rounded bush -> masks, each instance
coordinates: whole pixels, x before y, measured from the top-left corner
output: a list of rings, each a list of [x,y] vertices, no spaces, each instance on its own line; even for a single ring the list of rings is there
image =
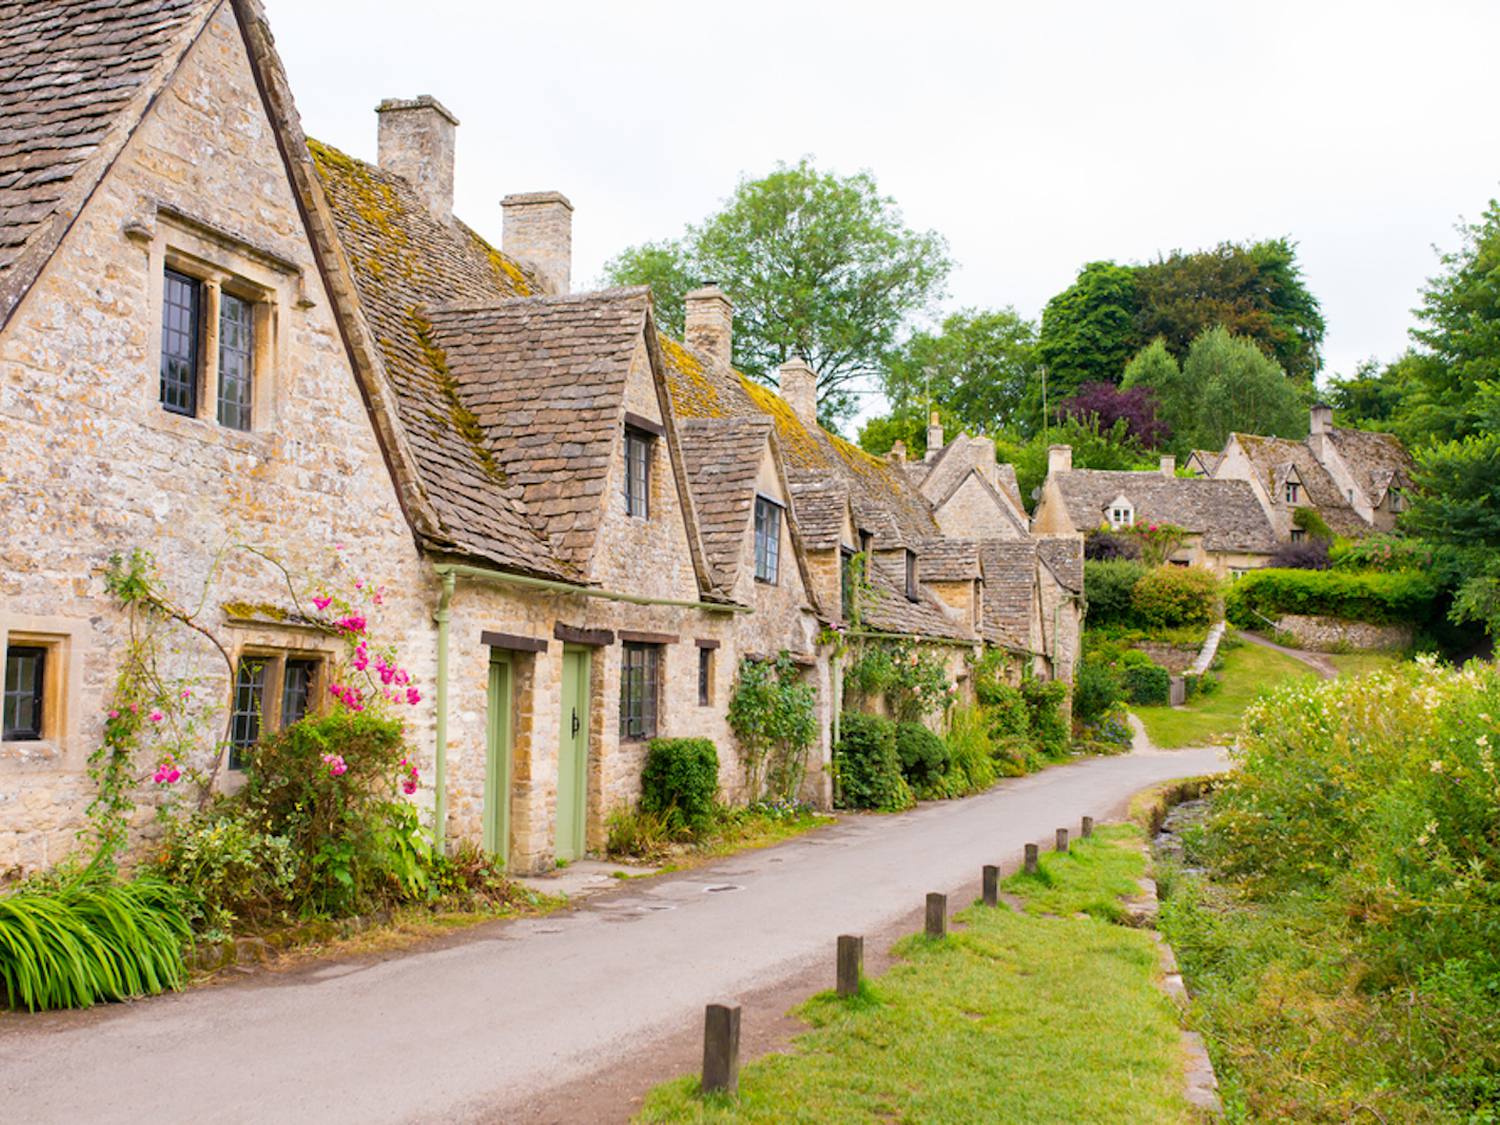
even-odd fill
[[[1134,621],[1133,592],[1136,586],[1148,573],[1148,568],[1138,562],[1123,559],[1086,561],[1084,567],[1085,593],[1087,601],[1087,619],[1090,627],[1101,627],[1111,625],[1131,625]]]
[[[935,788],[947,772],[951,760],[948,748],[942,739],[920,723],[904,722],[896,726],[896,746],[903,776],[916,793],[925,793]]]
[[[701,831],[712,822],[718,785],[718,756],[713,742],[707,739],[659,738],[650,741],[642,776],[641,808],[643,812],[662,816],[695,832]]]
[[[1075,678],[1073,712],[1076,721],[1088,724],[1094,723],[1111,710],[1122,699],[1123,687],[1119,674],[1105,661],[1092,657],[1085,657],[1078,667]]]
[[[1214,619],[1219,589],[1217,580],[1213,573],[1201,567],[1179,567],[1167,565],[1150,570],[1135,585],[1131,594],[1131,602],[1134,613],[1141,623],[1150,628],[1166,628],[1209,623]]]
[[[1131,702],[1138,705],[1166,704],[1170,697],[1170,674],[1167,669],[1148,660],[1144,663],[1136,663],[1126,667],[1123,678],[1127,694]]]
[[[838,780],[839,804],[843,807],[893,811],[909,807],[912,803],[912,794],[902,774],[896,747],[896,725],[888,719],[857,713],[844,713],[841,717],[841,729],[835,752],[835,768]]]

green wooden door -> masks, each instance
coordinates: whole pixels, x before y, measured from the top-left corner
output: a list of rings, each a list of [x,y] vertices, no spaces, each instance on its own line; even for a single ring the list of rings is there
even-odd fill
[[[587,725],[590,691],[590,652],[583,648],[565,647],[563,659],[556,815],[556,857],[561,860],[572,860],[582,855],[585,849],[588,729]]]
[[[485,850],[501,857],[502,861],[508,861],[509,839],[511,733],[511,667],[508,653],[493,652],[489,672],[487,719],[487,757],[484,792],[483,843]]]

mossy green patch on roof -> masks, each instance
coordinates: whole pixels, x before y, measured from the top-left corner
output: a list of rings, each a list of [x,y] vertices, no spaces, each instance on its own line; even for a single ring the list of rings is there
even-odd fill
[[[830,463],[825,449],[797,416],[788,403],[768,388],[740,374],[739,382],[757,408],[769,416],[775,424],[784,456],[797,468],[818,469],[829,467]]]
[[[658,334],[658,340],[668,371],[670,389],[678,415],[684,418],[722,418],[730,414],[702,363],[677,341],[663,334]]]
[[[472,411],[465,405],[460,396],[457,381],[449,367],[444,349],[436,342],[432,323],[414,308],[408,312],[414,335],[420,346],[427,366],[447,408],[448,421],[468,444],[475,458],[489,478],[499,484],[504,484],[506,478],[486,443],[483,429]]]

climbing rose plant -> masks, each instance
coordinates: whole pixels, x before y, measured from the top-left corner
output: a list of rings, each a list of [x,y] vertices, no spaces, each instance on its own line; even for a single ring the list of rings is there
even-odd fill
[[[805,776],[808,752],[817,735],[816,694],[785,650],[772,662],[748,659],[742,660],[728,708],[728,721],[737,738],[746,769],[747,793],[752,801],[764,796],[774,801],[795,801]]]

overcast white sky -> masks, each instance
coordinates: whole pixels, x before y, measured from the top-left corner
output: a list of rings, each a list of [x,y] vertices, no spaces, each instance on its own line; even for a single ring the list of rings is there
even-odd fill
[[[944,233],[957,265],[944,307],[1011,305],[1031,317],[1091,259],[1132,261],[1227,240],[1290,235],[1328,321],[1325,371],[1345,373],[1366,356],[1390,357],[1402,349],[1420,284],[1437,268],[1432,245],[1455,246],[1454,222],[1474,218],[1500,189],[1500,100],[1495,93],[1500,4],[1492,0],[1213,2],[847,3],[789,2],[483,2],[462,0],[265,0],[308,134],[373,161],[377,101],[433,93],[459,117],[456,212],[498,243],[502,194],[557,188],[574,202],[574,288],[596,280],[604,261],[627,244],[674,235],[715,208],[740,178],[806,154],[839,173],[869,168],[912,225]]]

